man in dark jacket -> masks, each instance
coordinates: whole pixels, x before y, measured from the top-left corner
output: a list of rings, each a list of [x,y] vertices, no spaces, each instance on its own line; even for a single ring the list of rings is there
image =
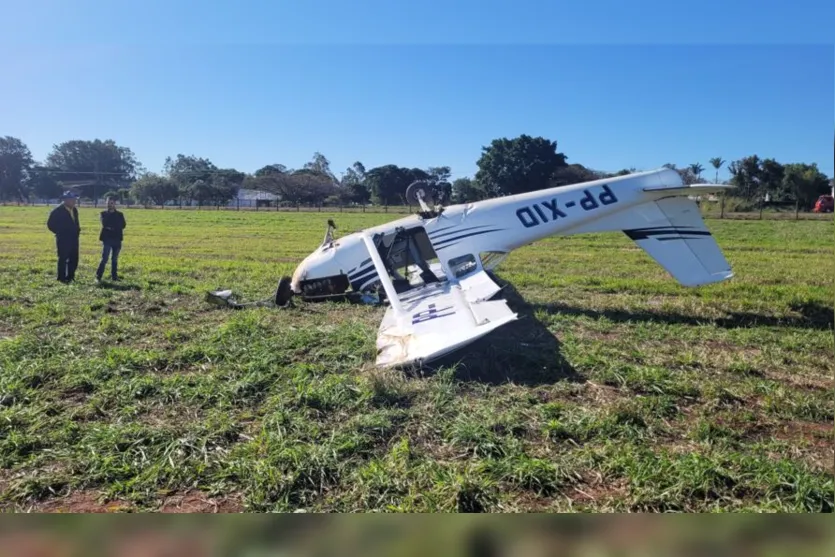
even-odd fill
[[[62,196],[62,204],[54,208],[50,213],[47,223],[48,229],[55,235],[58,259],[57,268],[57,280],[68,284],[74,280],[79,258],[79,239],[81,230],[76,202],[77,194],[67,190]]]
[[[120,280],[118,274],[118,256],[120,252],[123,238],[123,231],[126,226],[126,222],[123,213],[117,210],[115,206],[117,201],[112,197],[108,197],[107,202],[107,210],[101,212],[100,217],[102,228],[99,238],[103,245],[102,255],[101,260],[96,273],[96,280],[100,281],[103,275],[108,259],[112,253],[111,266],[111,279],[115,281]]]

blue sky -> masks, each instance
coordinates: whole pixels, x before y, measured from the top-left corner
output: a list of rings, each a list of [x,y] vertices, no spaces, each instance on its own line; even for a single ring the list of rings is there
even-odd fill
[[[835,10],[824,2],[796,1],[768,14],[751,2],[587,2],[581,7],[561,8],[557,2],[425,1],[411,8],[393,1],[323,2],[147,2],[34,1],[1,7],[17,23],[1,38],[0,75],[13,76],[0,89],[0,134],[23,138],[38,160],[46,156],[53,144],[70,139],[111,138],[133,150],[148,169],[159,172],[166,156],[180,153],[208,157],[218,165],[250,172],[270,162],[299,168],[318,150],[328,157],[337,174],[358,159],[366,165],[452,166],[453,177],[473,175],[482,147],[493,139],[526,133],[554,139],[570,161],[610,172],[626,167],[650,169],[671,161],[681,166],[719,156],[729,161],[752,153],[786,162],[816,162],[827,175],[833,176],[832,144],[835,115],[835,51],[830,26]]]

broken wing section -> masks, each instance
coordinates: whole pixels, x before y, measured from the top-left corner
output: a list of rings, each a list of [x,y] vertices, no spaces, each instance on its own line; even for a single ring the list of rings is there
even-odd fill
[[[454,351],[480,338],[505,324],[517,319],[517,314],[510,310],[505,300],[488,300],[459,285],[445,281],[441,283],[432,283],[403,293],[398,299],[399,303],[388,308],[379,329],[377,341],[377,365],[383,367],[397,366],[430,361]],[[478,290],[483,294],[492,289],[483,280],[491,281],[484,271],[479,271],[485,276],[478,279],[482,286]],[[398,313],[397,305],[402,308],[403,314]]]
[[[722,281],[732,277],[733,273],[719,246],[705,224],[696,203],[692,200],[685,197],[669,197],[645,204],[634,210],[635,219],[630,219],[630,227],[623,230],[625,234],[650,255],[656,262],[662,266],[683,286],[698,286]]]

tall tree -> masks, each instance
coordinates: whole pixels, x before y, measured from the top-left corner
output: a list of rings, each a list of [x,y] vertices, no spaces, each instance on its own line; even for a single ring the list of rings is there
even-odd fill
[[[704,168],[700,163],[694,163],[689,165],[690,170],[696,178],[698,180],[702,179],[701,178],[701,173],[703,172]]]
[[[164,164],[164,172],[167,176],[178,188],[180,197],[197,201],[201,204],[211,198],[210,187],[214,174],[219,170],[209,159],[188,155],[178,154],[174,159],[167,157]]]
[[[425,170],[429,177],[429,182],[434,191],[434,195],[436,202],[445,203],[452,199],[452,185],[449,181],[451,174],[451,167],[447,166],[441,166],[439,167],[430,167]]]
[[[548,188],[553,175],[557,169],[566,166],[566,156],[557,152],[557,143],[541,137],[532,137],[524,134],[512,139],[502,138],[492,140],[490,145],[482,148],[482,153],[477,163],[479,169],[476,174],[476,179],[490,195],[509,195]]]
[[[212,183],[212,179],[211,177],[207,179],[200,178],[189,183],[184,188],[180,188],[180,194],[189,199],[196,201],[201,206],[212,201],[214,194]]]
[[[565,166],[561,166],[554,171],[550,185],[555,186],[569,185],[584,182],[591,181],[608,177],[607,174],[587,168],[580,164],[573,164]]]
[[[270,164],[272,165],[267,165],[257,170],[254,174],[255,177],[259,177],[264,176],[278,174],[284,174],[288,172],[288,169],[284,165],[278,164]]]
[[[112,140],[103,140],[96,139],[91,141],[87,140],[71,140],[55,145],[46,159],[45,163],[55,174],[60,183],[67,185],[76,185],[83,195],[96,199],[105,192],[112,189],[127,188],[136,178],[141,166],[135,155],[130,148],[118,145]]]
[[[130,196],[141,204],[148,204],[163,205],[167,202],[177,199],[179,192],[178,188],[170,178],[152,173],[148,173],[137,180],[131,185],[130,192]]]
[[[444,182],[448,181],[451,175],[451,167],[447,166],[442,166],[438,167],[430,167],[426,169],[426,172],[429,176],[431,181],[438,183]]]
[[[715,168],[716,172],[715,179],[715,183],[718,183],[718,177],[719,171],[722,166],[725,162],[721,157],[712,157],[709,162]]]
[[[53,199],[58,197],[61,193],[61,185],[59,184],[55,174],[41,167],[33,166],[33,170],[29,178],[28,187],[30,194],[40,199]]]
[[[684,184],[687,185],[698,183],[700,179],[696,171],[704,170],[699,163],[692,164],[682,168],[678,168],[676,164],[672,163],[666,163],[662,167],[674,170],[679,174]]]
[[[430,180],[430,176],[426,171],[416,168],[409,169],[390,164],[370,169],[366,174],[366,184],[375,203],[387,205],[396,205],[405,204],[405,192],[409,185],[416,180]]]
[[[0,199],[5,200],[15,199],[22,201],[28,197],[28,189],[32,166],[34,162],[28,147],[22,140],[10,136],[0,137]]]
[[[360,161],[356,161],[352,166],[352,170],[359,176],[363,179],[364,179],[366,173],[366,169],[364,165]]]
[[[760,187],[759,196],[761,197],[767,194],[773,201],[782,200],[786,201],[792,199],[791,195],[784,190],[784,166],[772,158],[761,160],[760,169]]]
[[[278,164],[271,164],[258,169],[253,175],[245,178],[242,187],[267,192],[275,195],[284,200],[289,200],[288,193],[289,193],[290,175],[289,171],[284,165]]]
[[[215,204],[220,205],[228,202],[236,197],[247,175],[234,169],[220,169],[213,174],[211,184],[212,191],[211,200]]]
[[[760,170],[761,159],[756,155],[752,155],[733,162],[728,166],[732,176],[731,182],[736,188],[736,194],[746,199],[754,199],[761,192],[760,181],[761,168]]]
[[[455,179],[451,184],[452,194],[452,199],[454,203],[468,203],[482,200],[487,198],[487,194],[478,182],[468,177]]]
[[[676,170],[682,178],[682,182],[686,185],[696,184],[701,181],[694,171],[692,165],[685,168],[677,168]]]
[[[361,162],[357,161],[345,171],[341,180],[343,201],[365,204],[370,200],[370,193],[365,183],[366,177],[366,170],[364,166]]]
[[[339,195],[340,191],[334,180],[326,174],[308,169],[302,169],[290,173],[286,186],[286,199],[297,203],[310,204],[319,204],[325,201],[327,198]]]
[[[783,181],[784,190],[803,208],[811,208],[818,196],[830,192],[829,178],[819,170],[816,163],[811,164],[801,163],[791,163],[784,166]]]
[[[303,170],[308,170],[314,173],[330,178],[333,182],[337,182],[335,175],[331,172],[329,160],[324,155],[317,151],[314,154],[312,160],[304,165]]]

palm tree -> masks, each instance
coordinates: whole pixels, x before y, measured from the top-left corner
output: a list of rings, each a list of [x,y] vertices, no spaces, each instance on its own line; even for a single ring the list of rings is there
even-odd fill
[[[710,163],[716,170],[715,184],[716,183],[718,183],[718,174],[719,170],[721,167],[725,162],[721,157],[715,157],[710,159]]]
[[[695,163],[688,166],[697,179],[700,179],[700,175],[703,170],[704,170],[703,166],[699,163]]]

